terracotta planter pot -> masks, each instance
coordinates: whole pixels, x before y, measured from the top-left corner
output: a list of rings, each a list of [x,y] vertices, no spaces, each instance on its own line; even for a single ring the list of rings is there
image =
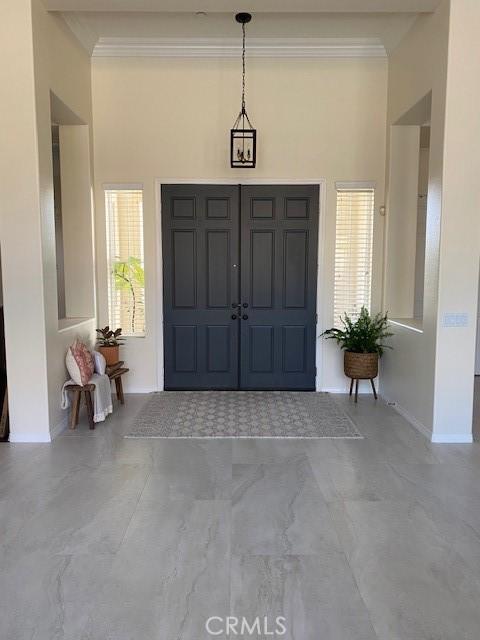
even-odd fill
[[[358,380],[365,379],[370,379],[372,380],[378,376],[378,354],[374,353],[355,353],[346,351],[344,354],[344,372],[347,377]]]
[[[111,365],[116,364],[119,360],[119,346],[118,345],[114,346],[98,346],[97,350],[105,357],[106,363],[107,365]]]

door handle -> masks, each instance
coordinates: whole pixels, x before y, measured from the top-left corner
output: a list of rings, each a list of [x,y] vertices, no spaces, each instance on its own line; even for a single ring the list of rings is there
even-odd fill
[[[245,313],[242,317],[243,320],[247,320],[248,319],[248,315],[246,314]]]
[[[241,306],[241,304],[239,303],[232,303],[232,308],[240,308]]]
[[[248,302],[247,304],[246,302],[242,304],[243,308],[248,308],[249,304],[248,306]]]
[[[235,314],[232,314],[231,317],[232,320],[235,320],[239,318],[240,317]]]

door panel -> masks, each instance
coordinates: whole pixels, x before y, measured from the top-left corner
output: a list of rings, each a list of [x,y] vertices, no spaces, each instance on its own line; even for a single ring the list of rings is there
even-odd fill
[[[251,280],[250,285],[250,307],[255,308],[272,309],[274,298],[274,231],[259,230],[251,232],[250,268],[249,271]],[[253,278],[253,274],[257,275]]]
[[[173,253],[173,270],[172,275],[173,297],[173,307],[177,309],[194,309],[196,306],[196,296],[197,284],[196,270],[197,262],[196,239],[196,230],[188,229],[190,230],[173,230],[173,239],[172,243]]]
[[[282,326],[283,335],[282,339],[283,371],[289,373],[305,373],[306,369],[306,353],[307,347],[305,326]]]
[[[316,303],[318,223],[318,186],[269,186],[257,185],[241,187],[241,302],[249,306],[242,309],[240,365],[240,387],[247,389],[315,389]]]
[[[210,373],[227,373],[230,371],[231,331],[231,327],[227,325],[223,326],[207,326],[207,371]]]
[[[250,324],[248,328],[250,353],[249,351],[249,362],[251,371],[257,373],[273,373],[274,369],[274,330],[273,326],[257,326]]]
[[[182,373],[186,372],[193,373],[197,372],[196,344],[197,326],[173,325],[174,367],[174,373]]]
[[[307,295],[308,281],[307,277],[308,263],[308,231],[304,230],[287,230],[283,232],[284,241],[283,278],[283,305],[285,309],[305,309],[307,305]]]
[[[206,230],[207,272],[207,307],[211,309],[216,308],[224,309],[231,307],[230,278],[231,263],[230,256],[230,247],[231,243],[229,230]]]
[[[232,302],[238,301],[238,276],[239,250],[239,190],[237,186],[170,185],[162,187],[162,227],[163,249],[165,389],[238,389],[238,361],[239,321],[230,317],[238,311],[232,308]]]
[[[316,302],[318,213],[318,186],[266,186],[172,185],[162,187],[162,222],[164,281],[165,389],[315,389]]]

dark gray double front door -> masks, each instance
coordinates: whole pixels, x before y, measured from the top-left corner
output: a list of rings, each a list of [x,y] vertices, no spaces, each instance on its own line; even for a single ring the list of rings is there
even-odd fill
[[[313,390],[315,386],[315,360],[318,210],[318,187],[299,185],[266,186],[198,185],[169,185],[162,187],[162,210],[165,382],[165,389],[292,389]]]

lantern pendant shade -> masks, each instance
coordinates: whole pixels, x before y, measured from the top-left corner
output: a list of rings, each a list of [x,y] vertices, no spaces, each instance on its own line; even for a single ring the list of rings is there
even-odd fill
[[[251,15],[247,13],[240,13],[236,15],[236,19],[242,26],[243,41],[242,42],[242,100],[240,112],[230,132],[230,160],[231,168],[255,168],[256,164],[256,143],[257,133],[250,121],[246,110],[245,101],[245,78],[246,74],[245,55],[245,26],[251,19]]]
[[[243,114],[241,111],[231,131],[231,146],[230,144],[231,164],[231,168],[255,168],[256,164],[256,131],[252,126],[245,111]]]

